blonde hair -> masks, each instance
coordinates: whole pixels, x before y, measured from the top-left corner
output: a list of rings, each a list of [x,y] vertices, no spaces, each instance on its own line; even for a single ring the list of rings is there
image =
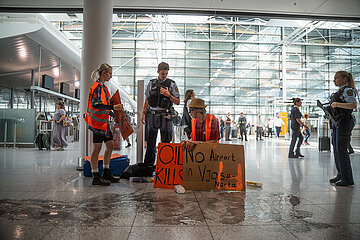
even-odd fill
[[[342,78],[345,78],[346,79],[349,86],[355,90],[356,95],[358,95],[358,92],[356,88],[354,80],[352,74],[346,71],[337,71],[335,75],[337,74],[338,75]]]
[[[102,72],[105,71],[111,70],[112,68],[109,64],[105,63],[104,63],[102,64],[101,64],[99,68],[94,70],[91,75],[91,78],[95,81],[99,79],[101,75]]]

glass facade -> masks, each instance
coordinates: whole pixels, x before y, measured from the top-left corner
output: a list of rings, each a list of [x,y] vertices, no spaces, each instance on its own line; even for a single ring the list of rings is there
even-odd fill
[[[303,112],[314,114],[322,112],[316,106],[316,99],[325,101],[336,88],[333,83],[333,74],[339,70],[345,70],[352,73],[356,82],[356,87],[360,89],[360,30],[353,27],[360,24],[311,21],[304,21],[297,27],[278,26],[270,24],[271,20],[196,16],[162,15],[124,15],[116,14],[113,23],[113,46],[112,61],[114,81],[136,100],[137,80],[145,80],[145,85],[151,79],[156,77],[157,64],[162,61],[168,62],[170,66],[169,77],[175,80],[178,84],[182,100],[187,89],[194,89],[197,96],[205,99],[208,105],[208,112],[218,115],[225,115],[228,111],[237,118],[241,111],[253,118],[258,114],[272,116],[279,111],[289,111],[289,99],[293,97],[304,98]],[[81,48],[82,23],[78,21],[54,22],[56,26]],[[181,112],[182,106],[175,108]],[[296,20],[289,20],[296,24]]]

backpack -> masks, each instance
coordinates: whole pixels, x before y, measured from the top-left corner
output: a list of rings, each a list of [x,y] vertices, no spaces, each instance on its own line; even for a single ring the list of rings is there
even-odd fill
[[[148,166],[143,163],[136,163],[138,164],[130,165],[122,172],[122,173],[120,177],[125,179],[129,179],[131,177],[151,177],[153,173],[155,170],[156,166]]]
[[[69,127],[71,124],[71,118],[68,116],[66,116],[63,120],[62,122],[64,127]]]

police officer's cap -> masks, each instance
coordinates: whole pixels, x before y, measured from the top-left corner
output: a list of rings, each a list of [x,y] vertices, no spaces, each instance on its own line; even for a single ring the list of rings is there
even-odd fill
[[[188,106],[190,108],[194,108],[203,109],[207,107],[207,105],[205,103],[203,99],[197,98],[193,98]]]

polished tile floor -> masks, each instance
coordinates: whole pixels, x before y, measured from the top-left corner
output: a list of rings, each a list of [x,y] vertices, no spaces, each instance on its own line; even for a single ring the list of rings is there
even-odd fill
[[[91,178],[83,177],[81,172],[76,170],[78,143],[72,143],[66,151],[40,151],[36,149],[0,149],[0,239],[118,239],[288,239],[360,239],[360,141],[352,141],[356,152],[351,157],[356,186],[342,188],[331,185],[327,182],[335,173],[332,154],[328,152],[318,153],[316,141],[302,148],[305,159],[287,159],[289,141],[281,139],[268,139],[256,142],[253,135],[249,140],[245,145],[246,179],[263,183],[263,188],[248,187],[246,192],[226,192],[188,191],[184,194],[176,194],[173,190],[153,189],[152,183],[133,183],[125,180],[107,187],[91,185]],[[129,155],[134,164],[135,148],[121,150],[120,153]],[[235,139],[230,144],[243,144],[239,140]]]

